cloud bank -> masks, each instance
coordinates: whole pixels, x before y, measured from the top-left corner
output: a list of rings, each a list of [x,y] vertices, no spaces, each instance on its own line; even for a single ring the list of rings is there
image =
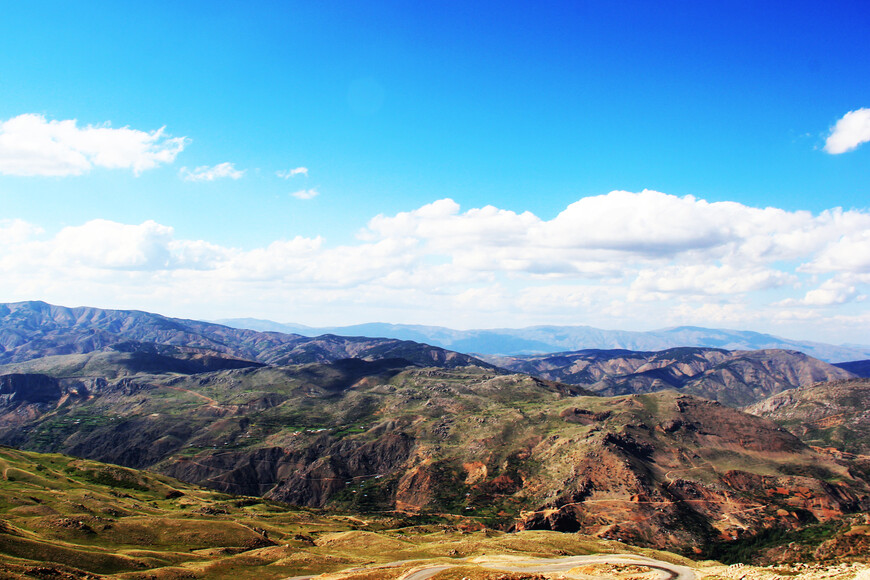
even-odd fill
[[[172,163],[189,141],[186,137],[169,137],[163,128],[146,132],[126,127],[115,129],[107,125],[78,127],[76,120],[48,121],[43,115],[23,114],[5,121],[0,121],[0,174],[20,176],[71,176],[86,174],[95,167],[110,169],[130,169],[135,175],[163,164]]]
[[[868,321],[867,311],[858,310],[870,284],[870,212],[835,208],[816,214],[675,196],[653,191],[616,192],[580,199],[550,220],[489,206],[464,210],[452,199],[442,199],[407,212],[372,217],[352,244],[330,246],[325,238],[296,236],[253,249],[230,248],[207,240],[178,240],[172,227],[150,221],[128,225],[98,219],[48,235],[37,226],[20,220],[0,222],[0,271],[4,272],[5,300],[39,298],[59,303],[125,306],[208,317],[251,316],[319,324],[380,320],[463,326],[513,326],[537,323],[580,324],[629,328],[692,324],[740,327],[777,324],[834,324],[860,334]]]

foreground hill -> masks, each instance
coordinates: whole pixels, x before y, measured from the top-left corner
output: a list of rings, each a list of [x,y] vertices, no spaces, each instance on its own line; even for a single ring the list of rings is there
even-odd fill
[[[471,516],[491,527],[575,531],[659,548],[700,549],[745,538],[771,528],[793,530],[870,508],[870,486],[864,473],[850,471],[850,462],[813,450],[771,422],[710,402],[669,391],[611,398],[593,397],[581,388],[472,366],[450,369],[422,368],[397,359],[366,362],[352,359],[326,364],[242,368],[192,374],[116,374],[116,378],[12,373],[0,378],[0,442],[33,450],[60,451],[82,457],[153,470],[229,493],[258,496],[289,503],[367,513],[449,514]]]
[[[50,305],[43,302],[0,303],[0,364],[15,363],[53,355],[80,354],[116,347],[117,343],[168,346],[195,350],[208,355],[243,359],[268,364],[295,364],[313,362],[327,362],[347,358],[376,359],[401,357],[413,362],[436,366],[488,365],[470,356],[410,341],[357,337],[320,336],[311,338],[298,335],[241,330],[207,322],[170,318],[139,311],[109,310],[85,307],[73,308]]]
[[[606,330],[587,326],[537,326],[518,329],[490,329],[460,330],[434,326],[373,323],[345,326],[315,328],[296,324],[282,324],[267,320],[244,318],[220,320],[219,323],[238,328],[283,332],[312,336],[329,333],[345,336],[377,336],[422,342],[461,352],[491,355],[517,355],[597,349],[602,350],[620,350],[655,351],[685,346],[734,350],[757,350],[772,349],[801,351],[815,358],[829,362],[851,361],[870,357],[870,346],[846,345],[835,345],[809,341],[797,341],[757,332],[684,326],[644,332],[632,331]]]
[[[771,350],[749,351],[730,351],[719,349],[682,347],[655,352],[645,352],[618,350],[588,350],[537,356],[485,357],[488,361],[504,368],[556,381],[580,385],[602,395],[614,395],[651,392],[666,389],[675,389],[681,392],[711,399],[736,407],[750,404],[782,391],[817,382],[851,378],[855,376],[850,372],[795,351]]]
[[[870,379],[857,379],[818,384],[781,393],[749,407],[747,412],[774,420],[809,444],[826,447],[833,447],[844,452],[866,456],[870,468]]]
[[[470,517],[441,518],[427,523],[410,518],[368,516],[364,518],[297,509],[258,498],[230,496],[196,487],[164,476],[55,454],[36,454],[0,447],[0,575],[5,579],[95,579],[109,576],[136,579],[207,578],[254,578],[265,580],[331,572],[333,578],[374,578],[396,580],[411,570],[425,566],[452,565],[451,578],[519,580],[530,575],[490,571],[480,566],[480,557],[550,557],[572,554],[636,553],[687,566],[696,564],[677,555],[650,551],[587,536],[540,532],[509,534],[486,529]],[[636,573],[645,571],[636,565],[631,569]],[[364,565],[364,569],[339,573]]]

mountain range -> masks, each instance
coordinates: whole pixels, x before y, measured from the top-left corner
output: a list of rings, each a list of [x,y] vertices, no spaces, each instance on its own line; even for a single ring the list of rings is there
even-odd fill
[[[427,518],[463,517],[493,529],[578,532],[639,545],[714,556],[731,546],[746,545],[779,529],[793,535],[818,527],[842,526],[870,508],[870,458],[820,445],[819,441],[843,442],[845,435],[783,429],[789,419],[772,412],[794,407],[765,397],[862,380],[847,371],[795,351],[680,348],[661,351],[578,351],[540,357],[488,357],[489,361],[413,341],[328,335],[314,337],[243,329],[140,312],[54,306],[39,302],[0,304],[0,435],[1,444],[34,451],[55,452],[159,473],[228,493],[353,514]],[[858,416],[864,397],[846,390],[832,405],[847,417]],[[756,400],[760,406],[753,416],[735,407]],[[821,426],[838,420],[820,416]]]
[[[427,345],[404,340],[326,335],[310,338],[299,335],[236,329],[221,325],[193,320],[172,318],[140,311],[110,310],[87,307],[69,308],[36,301],[0,304],[0,364],[14,363],[54,355],[90,353],[104,348],[136,350],[173,347],[203,356],[236,358],[267,364],[288,364],[312,362],[325,362],[346,358],[381,358],[400,357],[412,362],[450,366],[474,364],[486,367],[491,365],[470,356]]]
[[[436,326],[377,323],[318,328],[295,324],[283,324],[267,320],[247,318],[217,320],[221,324],[236,328],[289,333],[311,336],[334,334],[342,336],[360,336],[383,337],[420,342],[464,353],[490,355],[520,355],[596,349],[603,350],[617,349],[641,351],[656,351],[685,346],[739,350],[753,350],[774,349],[801,351],[815,358],[829,362],[855,361],[870,358],[870,345],[834,345],[817,342],[793,340],[756,332],[683,326],[645,332],[635,331],[604,330],[587,326],[536,326],[518,329],[457,330]]]
[[[464,514],[501,529],[575,531],[652,547],[689,550],[759,533],[771,525],[793,528],[870,508],[870,485],[863,470],[850,470],[850,463],[811,448],[771,422],[716,403],[670,391],[617,397],[590,396],[588,391],[519,374],[502,375],[480,367],[423,368],[399,359],[250,367],[189,374],[148,372],[109,378],[90,375],[63,376],[68,366],[60,355],[55,373],[46,365],[43,374],[5,374],[0,381],[0,443],[43,452],[56,452],[153,471],[229,493],[354,513]]]

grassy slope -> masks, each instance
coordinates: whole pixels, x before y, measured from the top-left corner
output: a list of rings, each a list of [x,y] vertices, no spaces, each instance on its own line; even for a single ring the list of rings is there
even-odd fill
[[[621,544],[580,535],[549,532],[504,533],[486,530],[470,518],[453,518],[438,524],[413,525],[413,521],[345,516],[291,508],[257,498],[234,497],[205,490],[162,476],[55,454],[39,454],[0,447],[0,578],[83,577],[88,573],[126,578],[162,578],[189,577],[266,579],[327,572],[358,566],[405,560],[427,560],[459,563],[456,559],[495,554],[538,556],[632,551],[684,564],[689,560],[671,554],[631,548]],[[378,578],[391,578],[420,562],[375,573]],[[477,572],[470,577],[483,578],[492,574]]]

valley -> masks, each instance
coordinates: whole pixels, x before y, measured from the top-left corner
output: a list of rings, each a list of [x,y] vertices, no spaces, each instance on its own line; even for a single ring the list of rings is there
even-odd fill
[[[1,306],[4,365],[0,366],[0,441],[18,461],[34,461],[24,479],[41,489],[57,489],[59,478],[47,483],[32,470],[49,465],[14,449],[47,454],[66,465],[114,464],[97,470],[138,481],[182,481],[200,494],[224,494],[222,502],[257,501],[292,518],[304,513],[352,530],[382,534],[404,522],[451,529],[509,543],[534,536],[665,551],[690,558],[779,565],[810,560],[864,562],[870,533],[870,464],[864,423],[866,379],[795,351],[684,348],[659,351],[583,351],[536,357],[474,357],[408,341],[330,336],[312,338],[248,331],[142,313],[61,308],[32,302]],[[357,560],[335,560],[335,566],[317,563],[317,573],[353,567]],[[462,566],[438,569],[436,578],[461,578]],[[391,544],[383,563],[401,560],[402,550]],[[121,485],[95,474],[90,483]],[[581,554],[576,545],[563,553]]]

